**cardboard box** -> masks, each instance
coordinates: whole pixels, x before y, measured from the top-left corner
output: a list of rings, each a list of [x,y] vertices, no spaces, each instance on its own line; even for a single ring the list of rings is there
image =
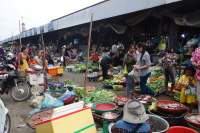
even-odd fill
[[[73,104],[58,108],[55,109],[51,119],[43,121],[36,126],[36,133],[96,133],[96,129],[93,118],[92,113],[90,108],[79,108],[81,107],[83,102],[81,102]]]

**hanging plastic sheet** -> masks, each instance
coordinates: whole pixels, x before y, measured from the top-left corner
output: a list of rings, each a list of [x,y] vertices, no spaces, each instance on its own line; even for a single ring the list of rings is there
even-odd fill
[[[114,24],[109,24],[109,27],[111,27],[113,31],[114,31],[118,34],[124,34],[126,30],[127,27],[122,25]]]
[[[200,27],[200,20],[199,16],[200,14],[200,10],[194,12],[184,15],[185,16],[180,16],[174,17],[174,20],[177,25],[185,26],[189,26]]]

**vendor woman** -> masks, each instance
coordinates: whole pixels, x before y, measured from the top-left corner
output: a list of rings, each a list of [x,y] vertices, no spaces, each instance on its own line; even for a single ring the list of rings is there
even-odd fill
[[[108,55],[104,55],[101,60],[100,63],[102,70],[102,72],[103,80],[108,79],[109,79],[108,70],[109,72],[109,70],[112,66],[112,54],[109,53]]]
[[[120,133],[118,132],[125,133],[137,133],[135,132],[142,133],[150,133],[151,131],[150,126],[147,122],[147,121],[149,118],[149,116],[147,115],[143,104],[136,100],[130,100],[125,104],[124,108],[123,112],[124,112],[122,120],[117,121],[111,128],[111,131],[114,133]]]
[[[177,88],[178,90],[177,85],[180,86],[178,85],[183,86],[188,86],[191,81],[195,86],[196,82],[195,77],[194,78],[195,72],[195,70],[193,66],[186,65],[184,69],[183,75],[180,77],[176,84],[176,90]]]
[[[137,49],[133,46],[135,45],[130,45],[129,49],[127,53],[126,55],[125,53],[123,64],[125,68],[126,65],[128,73],[132,71],[133,69],[133,64],[134,66],[137,60],[137,55],[138,57]]]
[[[187,103],[189,105],[193,105],[196,101],[196,92],[195,94],[196,90],[196,81],[194,76],[195,72],[195,69],[191,66],[187,64],[184,69],[184,73],[183,74],[178,80],[176,83],[175,88],[176,90],[180,91],[180,102],[183,103]],[[176,92],[175,90],[174,92]]]
[[[134,65],[134,69],[137,71],[139,71],[140,75],[140,84],[141,94],[145,94],[154,95],[154,92],[146,85],[147,83],[147,81],[151,74],[150,68],[151,64],[150,56],[149,54],[146,50],[146,45],[144,43],[140,43],[139,45],[138,43],[138,48],[139,54],[137,62],[135,66]]]
[[[21,72],[24,72],[29,69],[28,61],[29,59],[28,52],[28,48],[23,47],[22,46],[21,51],[18,55],[17,57],[17,61],[18,67]]]

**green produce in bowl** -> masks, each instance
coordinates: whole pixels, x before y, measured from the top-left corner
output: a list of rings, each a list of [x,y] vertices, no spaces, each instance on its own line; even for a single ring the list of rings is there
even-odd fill
[[[156,102],[151,102],[153,103],[149,106],[149,110],[152,111],[157,111],[157,107]]]
[[[81,97],[81,98],[85,96],[85,91],[83,87],[75,87],[74,89],[74,93],[75,92],[77,96]]]
[[[95,103],[109,103],[113,102],[115,98],[115,94],[113,92],[102,89],[98,89],[96,90],[92,93],[91,94],[90,96],[92,97],[92,102]]]
[[[65,85],[73,85],[75,83],[71,80],[66,80],[64,81]]]
[[[121,85],[113,85],[113,90],[116,91],[122,91],[123,90],[123,86]]]

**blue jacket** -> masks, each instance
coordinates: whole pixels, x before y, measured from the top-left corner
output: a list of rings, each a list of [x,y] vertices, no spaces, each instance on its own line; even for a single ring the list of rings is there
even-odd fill
[[[151,131],[150,125],[146,123],[136,124],[129,123],[122,120],[120,120],[116,122],[115,127],[118,128],[124,129],[128,131],[130,133],[150,133]]]

